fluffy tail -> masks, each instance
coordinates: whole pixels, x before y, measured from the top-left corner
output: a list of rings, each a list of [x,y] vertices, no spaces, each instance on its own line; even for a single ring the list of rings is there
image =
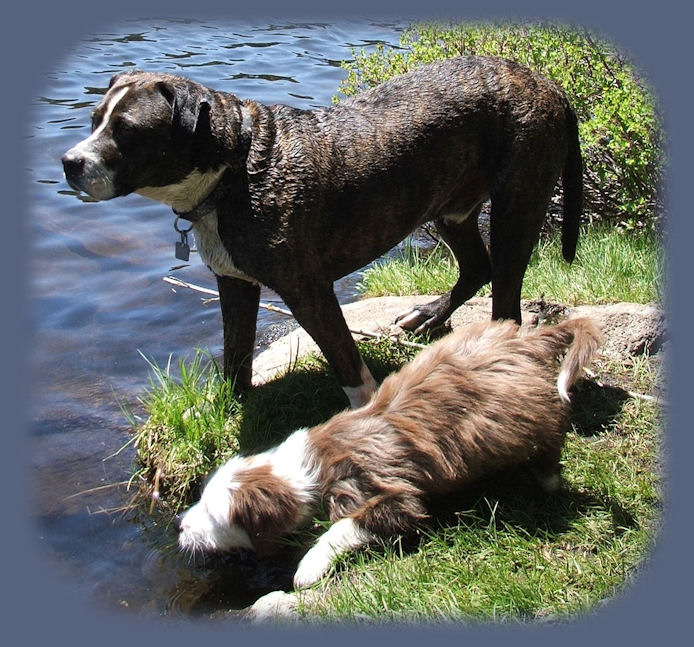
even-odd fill
[[[555,357],[566,351],[560,366],[560,370],[557,382],[557,388],[561,399],[567,402],[571,401],[567,392],[580,375],[583,369],[589,365],[594,354],[603,343],[604,339],[602,332],[599,327],[592,319],[584,317],[566,320],[556,325],[536,329],[536,334],[550,357]]]
[[[566,103],[565,110],[567,124],[568,148],[567,156],[562,173],[563,204],[562,239],[562,253],[565,260],[570,263],[574,260],[579,233],[580,219],[583,206],[583,165],[578,136],[578,124],[576,116],[572,108]]]

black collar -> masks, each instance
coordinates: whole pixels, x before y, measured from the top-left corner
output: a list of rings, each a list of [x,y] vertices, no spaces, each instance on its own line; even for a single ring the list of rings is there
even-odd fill
[[[173,212],[180,218],[195,223],[205,216],[212,212],[217,206],[227,189],[226,184],[220,179],[214,188],[207,197],[202,200],[199,204],[188,211],[179,211],[172,207]]]

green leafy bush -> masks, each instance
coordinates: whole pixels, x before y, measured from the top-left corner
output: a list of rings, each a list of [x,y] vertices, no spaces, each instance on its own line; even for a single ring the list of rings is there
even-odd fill
[[[564,88],[579,118],[579,133],[584,161],[585,213],[589,219],[611,222],[629,228],[657,227],[662,212],[661,191],[664,164],[662,127],[655,96],[635,67],[615,46],[586,31],[555,24],[424,24],[413,26],[402,34],[399,48],[376,47],[376,51],[354,50],[354,61],[345,64],[349,74],[340,87],[341,94],[351,95],[425,63],[458,55],[493,55],[515,60],[554,80]]]

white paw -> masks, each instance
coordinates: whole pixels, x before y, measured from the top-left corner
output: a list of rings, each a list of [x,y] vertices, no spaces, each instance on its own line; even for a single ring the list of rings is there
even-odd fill
[[[395,324],[404,330],[407,330],[416,334],[421,334],[433,327],[437,319],[437,315],[435,314],[428,316],[422,311],[416,307],[411,310],[407,311],[396,318]]]
[[[414,308],[397,316],[394,323],[404,329],[409,329],[417,323],[422,314],[418,308]]]
[[[312,549],[301,559],[294,576],[293,581],[295,589],[308,588],[320,580],[330,571],[332,559],[332,555],[328,555],[324,553]]]

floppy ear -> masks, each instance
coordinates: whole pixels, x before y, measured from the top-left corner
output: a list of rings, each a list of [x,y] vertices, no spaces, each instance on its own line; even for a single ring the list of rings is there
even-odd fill
[[[111,77],[111,78],[109,82],[108,89],[109,89],[114,86],[117,81],[126,74],[130,73],[128,72],[120,72],[115,74]]]
[[[157,88],[171,108],[171,115],[172,125],[181,132],[194,135],[203,121],[208,121],[210,106],[209,102],[184,88],[177,87],[166,81],[158,81]]]
[[[255,551],[262,556],[271,555],[282,547],[277,541],[284,535],[295,529],[295,522],[298,512],[297,503],[286,483],[270,474],[256,478],[252,471],[248,471],[244,486],[234,491],[232,500],[231,521],[240,525],[246,530]]]

